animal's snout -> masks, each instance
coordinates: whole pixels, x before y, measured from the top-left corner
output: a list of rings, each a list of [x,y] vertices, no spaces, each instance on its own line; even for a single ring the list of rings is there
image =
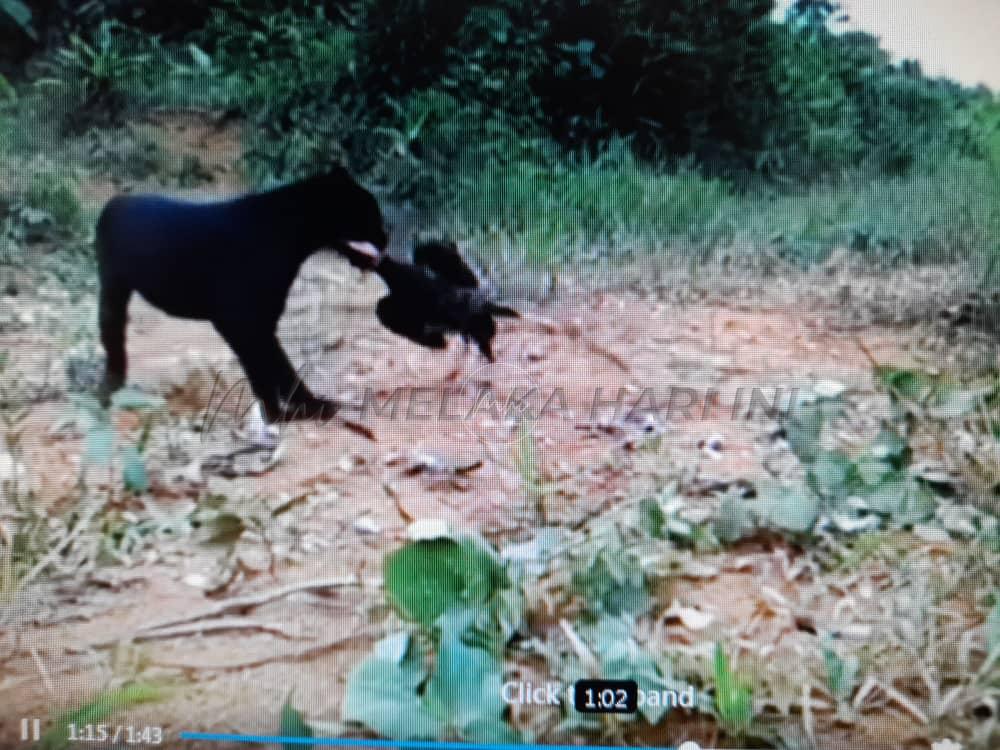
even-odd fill
[[[341,252],[352,265],[358,268],[366,270],[371,270],[378,266],[383,257],[383,252],[376,244],[366,241],[344,241],[340,248]]]
[[[349,241],[345,243],[348,248],[356,253],[372,258],[374,260],[380,259],[381,255],[381,251],[374,243],[363,241]]]

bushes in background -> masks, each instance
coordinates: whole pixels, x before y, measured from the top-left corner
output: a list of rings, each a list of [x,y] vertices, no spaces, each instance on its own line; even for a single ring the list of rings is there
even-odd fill
[[[0,36],[20,33],[40,51],[28,66],[28,93],[60,91],[49,105],[69,133],[124,116],[129,106],[200,106],[241,119],[244,142],[244,167],[254,185],[293,178],[339,160],[390,197],[461,223],[473,234],[531,235],[533,245],[554,245],[571,234],[581,243],[615,244],[609,237],[674,237],[710,246],[746,234],[811,257],[834,243],[919,257],[949,252],[993,252],[1000,107],[988,93],[925,77],[916,64],[894,65],[872,35],[830,33],[826,22],[839,9],[828,0],[798,0],[783,20],[774,18],[771,0],[532,0],[294,0],[231,0],[210,4],[181,0],[169,7],[146,0],[98,0],[84,4],[53,0],[31,3],[31,18],[15,17],[12,0],[0,5]],[[17,57],[11,46],[0,53],[9,63]],[[973,208],[964,214],[951,197]]]

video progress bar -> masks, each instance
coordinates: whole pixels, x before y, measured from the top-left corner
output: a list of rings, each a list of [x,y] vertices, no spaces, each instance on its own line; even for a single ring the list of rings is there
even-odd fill
[[[268,744],[308,745],[332,747],[357,747],[390,748],[401,750],[626,750],[621,746],[571,745],[526,744],[490,744],[459,742],[427,741],[401,741],[378,739],[290,737],[284,736],[189,732],[179,732],[180,739],[192,741],[213,741]],[[643,750],[679,750],[671,747],[645,748]]]

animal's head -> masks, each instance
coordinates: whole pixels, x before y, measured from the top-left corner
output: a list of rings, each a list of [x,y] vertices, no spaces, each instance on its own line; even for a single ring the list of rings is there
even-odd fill
[[[336,167],[307,181],[303,199],[309,202],[309,214],[317,225],[313,228],[320,243],[341,253],[354,265],[361,268],[371,268],[378,264],[388,244],[388,239],[381,210],[374,196],[354,180],[347,170],[341,167]]]

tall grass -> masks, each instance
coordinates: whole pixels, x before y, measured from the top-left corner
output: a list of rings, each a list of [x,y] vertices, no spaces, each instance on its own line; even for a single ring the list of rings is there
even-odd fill
[[[508,164],[494,162],[466,169],[454,179],[445,223],[488,252],[511,251],[530,262],[544,264],[599,255],[641,254],[680,248],[695,254],[735,250],[776,252],[805,264],[822,260],[835,248],[848,248],[869,257],[892,261],[937,262],[970,259],[986,268],[1000,241],[1000,185],[994,165],[987,161],[955,157],[929,165],[905,177],[851,173],[838,180],[799,190],[784,190],[761,184],[738,192],[720,180],[702,176],[692,170],[666,170],[636,160],[624,142],[617,141],[595,158],[560,161],[519,161]]]

